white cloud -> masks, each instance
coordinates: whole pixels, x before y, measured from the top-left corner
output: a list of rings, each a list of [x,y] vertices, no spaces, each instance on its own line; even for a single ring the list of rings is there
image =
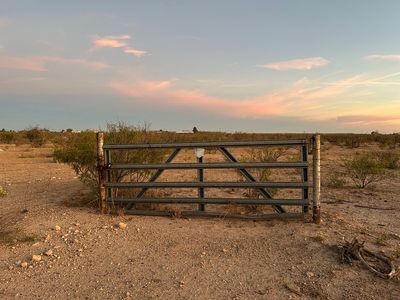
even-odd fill
[[[330,62],[326,59],[321,57],[310,57],[312,58],[297,59],[285,61],[283,61],[267,64],[261,65],[257,65],[257,67],[261,68],[265,68],[279,71],[294,70],[309,70],[327,65]]]
[[[392,54],[382,55],[377,54],[373,55],[369,55],[364,57],[364,59],[371,61],[399,61],[400,63],[400,54]]]

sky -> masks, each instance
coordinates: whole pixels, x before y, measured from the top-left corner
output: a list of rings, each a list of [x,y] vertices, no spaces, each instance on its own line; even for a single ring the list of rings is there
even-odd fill
[[[342,0],[334,1],[204,0],[93,1],[0,0],[0,128],[19,130],[37,125],[54,130],[69,129],[102,129],[109,123],[122,121],[132,124],[149,123],[152,129],[179,130],[196,127],[200,130],[255,132],[369,132],[377,130],[384,133],[400,132],[400,1],[370,1]]]

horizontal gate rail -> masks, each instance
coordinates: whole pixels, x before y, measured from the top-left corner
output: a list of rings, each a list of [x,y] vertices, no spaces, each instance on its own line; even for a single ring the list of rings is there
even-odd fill
[[[258,220],[286,219],[297,219],[304,218],[304,213],[281,213],[279,214],[275,213],[260,215],[253,215],[231,214],[219,212],[203,211],[182,211],[178,213],[173,211],[163,211],[141,210],[135,210],[131,211],[127,210],[126,213],[129,214],[141,215],[150,216],[167,216],[172,217],[176,216],[189,217],[195,216],[200,217],[237,218],[239,219]]]
[[[252,163],[248,162],[246,163],[180,163],[160,164],[109,164],[107,168],[112,169],[140,170],[149,169],[223,169],[260,168],[305,168],[308,166],[307,162],[268,162],[270,163],[256,162]]]
[[[310,187],[309,183],[303,182],[121,182],[119,183],[105,183],[105,187],[112,188],[194,188],[198,187],[209,188],[301,188]]]
[[[157,144],[140,144],[118,145],[104,145],[103,149],[116,150],[139,149],[144,149],[167,148],[193,148],[216,147],[243,147],[266,146],[281,146],[300,145],[309,143],[307,140],[271,140],[269,141],[246,141],[224,142],[225,141],[217,142],[203,142],[181,143]]]
[[[228,204],[251,205],[307,205],[307,201],[299,199],[270,199],[232,198],[120,198],[109,198],[106,200],[110,203],[156,203],[179,204]]]
[[[134,144],[122,145],[104,144],[103,133],[97,133],[98,145],[98,155],[97,159],[99,176],[99,205],[103,213],[109,207],[120,205],[127,214],[163,216],[200,216],[257,219],[305,218],[310,205],[309,192],[312,188],[312,205],[313,219],[316,223],[320,222],[320,139],[318,134],[311,139],[312,145],[312,157],[313,167],[311,172],[308,158],[310,141],[305,139],[287,140],[252,141],[189,142],[178,143]],[[299,149],[299,161],[279,161],[267,162],[259,161],[242,162],[227,148],[231,147],[254,148],[260,149],[267,147],[282,147]],[[111,161],[113,151],[123,151],[127,153],[134,150],[139,151],[143,150],[150,151],[156,149],[174,149],[163,163],[131,163],[115,161]],[[295,181],[261,181],[253,174],[254,169],[294,169],[300,178]],[[219,169],[235,170],[242,177],[242,181],[206,181],[204,177],[204,170],[217,170]],[[196,189],[198,197],[191,196],[181,197],[154,197],[145,192],[152,189]],[[197,179],[186,181],[171,181],[167,179],[158,180],[165,170],[197,170]],[[217,196],[213,198],[206,194],[209,189],[224,189],[227,188],[239,189],[236,193],[241,193],[240,189],[249,189],[255,193],[242,198]],[[269,206],[276,211],[269,213],[261,209],[257,214],[234,213],[229,207],[230,205],[245,206],[255,206],[249,210],[257,213],[257,206]],[[197,162],[172,162],[182,149],[194,148]],[[142,171],[148,173],[153,174],[145,182],[121,180],[118,174],[141,174],[135,172]],[[225,158],[225,162],[204,162],[204,149],[215,149]],[[273,198],[273,189],[283,189],[298,190],[299,199],[295,196],[287,197]],[[149,210],[142,204],[163,204],[165,209]],[[209,206],[218,209],[225,209],[217,205],[228,205],[230,212],[205,210]],[[185,209],[169,210],[169,205],[186,205]],[[193,205],[197,205],[197,210],[189,210]],[[301,212],[295,212],[294,206],[299,208]]]

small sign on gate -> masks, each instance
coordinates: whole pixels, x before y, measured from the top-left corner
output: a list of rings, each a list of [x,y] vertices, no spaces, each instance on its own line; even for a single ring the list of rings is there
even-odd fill
[[[202,158],[204,156],[205,150],[204,148],[195,148],[195,153],[197,158]]]

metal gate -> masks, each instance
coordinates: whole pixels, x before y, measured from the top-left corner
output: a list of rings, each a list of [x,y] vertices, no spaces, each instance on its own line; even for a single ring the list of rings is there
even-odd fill
[[[304,218],[308,213],[311,202],[309,198],[309,189],[312,188],[312,194],[313,220],[318,223],[320,219],[320,136],[316,135],[310,140],[291,140],[212,142],[173,143],[169,144],[145,144],[111,145],[103,144],[103,133],[97,133],[98,148],[99,192],[99,205],[103,213],[110,205],[118,205],[123,206],[126,214],[145,215],[170,216],[176,215],[176,210],[153,210],[136,208],[138,204],[161,204],[190,205],[197,204],[196,209],[188,210],[179,210],[179,216],[198,216],[235,217],[251,219],[296,218]],[[287,162],[240,162],[229,149],[239,147],[243,148],[278,147],[276,146],[297,147],[300,160]],[[156,150],[169,149],[173,150],[164,163],[154,164],[124,164],[111,162],[111,151],[121,151]],[[247,170],[259,168],[284,169],[295,169],[300,170],[301,180],[294,182],[260,182]],[[254,215],[231,213],[224,211],[216,211],[212,208],[222,205],[260,205],[273,207],[273,212]],[[112,175],[113,170],[155,170],[152,175],[146,182],[117,182]],[[258,195],[252,198],[206,197],[206,189],[223,189],[225,188],[243,188],[255,190]],[[172,189],[182,189],[193,188],[197,189],[197,197],[146,197],[146,191],[153,188]],[[244,181],[205,181],[204,170],[234,169],[243,177]],[[197,170],[197,176],[196,181],[157,181],[165,170]],[[182,149],[193,148],[198,161],[194,163],[172,163]],[[273,198],[268,189],[294,189],[299,190],[299,198]],[[225,162],[205,162],[204,149],[217,149],[225,158]],[[135,195],[130,197],[115,197],[115,189],[135,189]],[[310,164],[308,158],[308,152],[312,152],[312,181],[310,181]],[[299,207],[298,212],[293,212],[292,207]]]

